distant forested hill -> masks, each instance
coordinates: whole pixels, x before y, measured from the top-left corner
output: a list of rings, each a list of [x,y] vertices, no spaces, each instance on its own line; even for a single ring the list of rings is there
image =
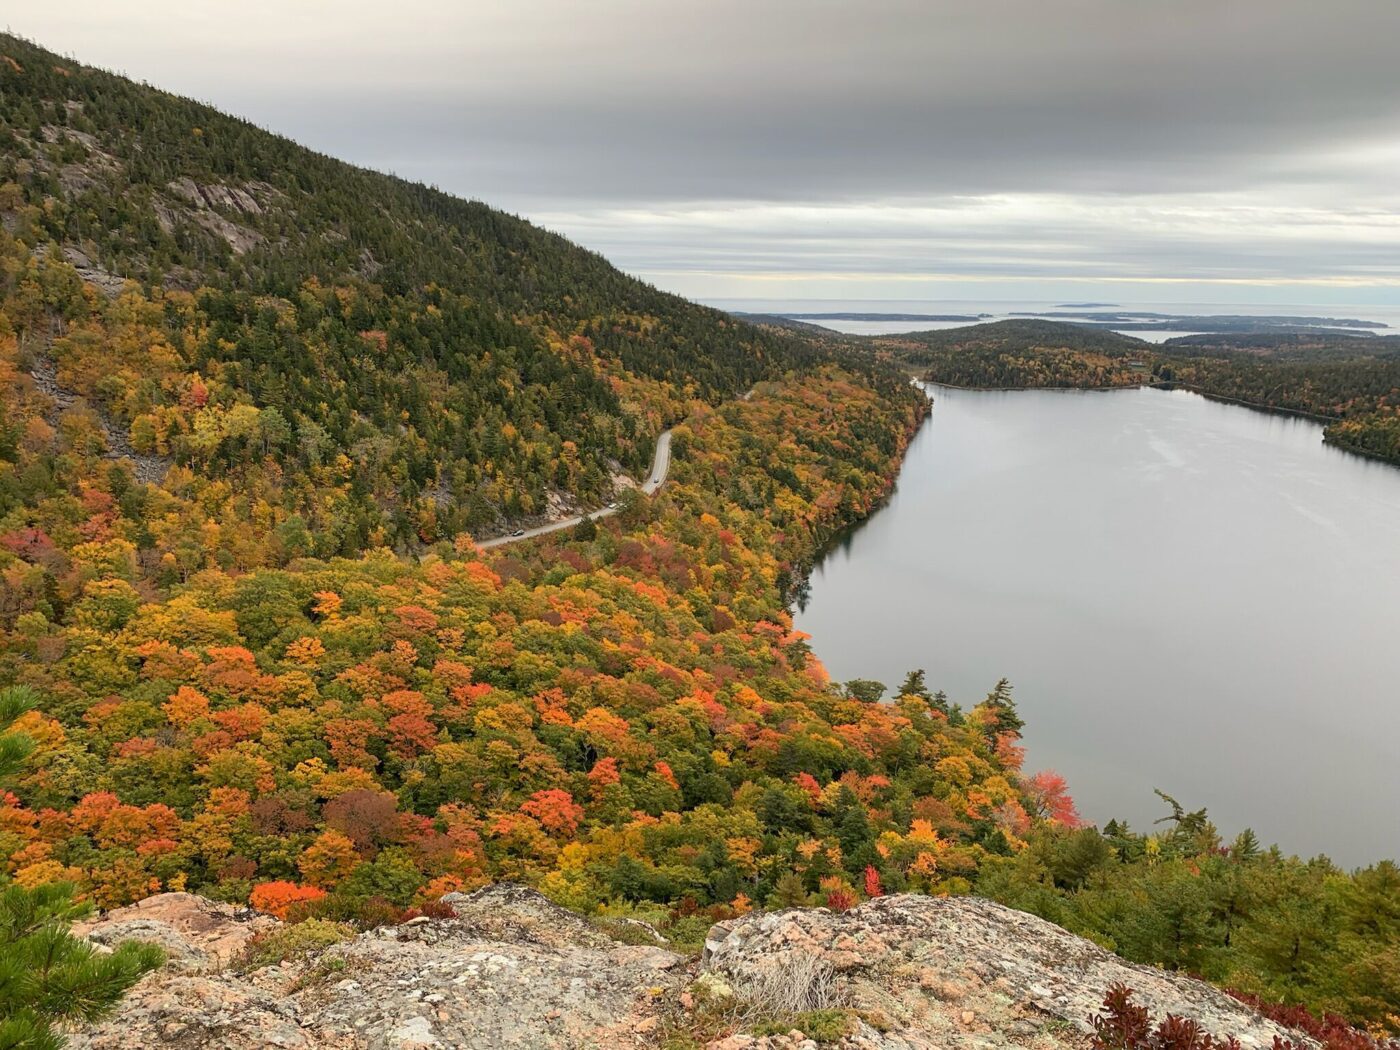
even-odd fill
[[[0,299],[9,364],[19,385],[10,391],[0,448],[19,468],[0,483],[0,514],[67,489],[83,469],[58,462],[66,455],[132,453],[123,461],[144,480],[172,478],[177,489],[215,479],[258,494],[289,553],[348,553],[383,542],[402,547],[469,528],[488,533],[511,519],[538,515],[566,493],[593,504],[612,494],[611,469],[640,470],[662,425],[682,415],[689,398],[718,402],[814,356],[806,341],[749,325],[630,279],[599,256],[513,216],[414,183],[350,166],[193,101],[71,62],[12,36],[0,36]],[[51,448],[19,436],[52,422],[52,405],[27,387],[30,376],[52,398],[90,409],[90,432]],[[253,508],[240,505],[228,515],[247,519]]]
[[[1159,378],[1193,387],[1211,395],[1328,418],[1325,440],[1340,447],[1400,464],[1400,339],[1393,337],[1365,337],[1281,334],[1272,336],[1202,336],[1170,340],[1160,348],[1154,370]]]
[[[1143,380],[1142,360],[1146,342],[1092,326],[1041,320],[1015,319],[955,328],[878,338],[877,344],[891,348],[904,363],[926,370],[928,379],[953,385],[991,387],[1095,387],[1132,385]]]
[[[1150,382],[1179,384],[1212,396],[1241,401],[1260,407],[1308,414],[1328,420],[1325,439],[1340,447],[1400,464],[1400,338],[1289,332],[1200,335],[1154,344],[1097,327],[1039,320],[1011,320],[976,326],[870,339],[870,343],[935,382],[974,387],[1051,387],[1110,388]]]

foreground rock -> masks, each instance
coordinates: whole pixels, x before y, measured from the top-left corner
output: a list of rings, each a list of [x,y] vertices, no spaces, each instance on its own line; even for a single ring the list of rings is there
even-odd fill
[[[870,1032],[859,1045],[896,1048],[1042,1046],[1082,1044],[1110,986],[1123,982],[1158,1020],[1169,1012],[1197,1020],[1207,1032],[1237,1036],[1245,1048],[1271,1047],[1275,1036],[1306,1046],[1312,1041],[1272,1022],[1235,999],[1201,981],[1128,962],[1042,919],[978,898],[900,895],[878,898],[846,913],[804,909],[750,916],[712,928],[702,963],[737,989],[759,986],[792,998],[808,987],[807,1007],[845,1006],[888,1029],[884,1034]]]
[[[171,954],[172,965],[138,985],[111,1020],[71,1037],[70,1047],[109,1050],[155,1047],[247,1050],[266,1047],[407,1050],[435,1048],[653,1047],[659,1026],[657,989],[675,984],[682,957],[656,947],[635,947],[616,942],[577,916],[520,887],[496,885],[469,895],[449,895],[456,919],[421,919],[365,933],[298,961],[239,974],[223,948],[235,941],[245,945],[252,932],[234,911],[184,894],[165,894],[114,914],[84,931],[99,944],[129,936],[158,942]],[[253,928],[281,925],[260,916]]]
[[[137,987],[110,1021],[73,1035],[70,1046],[92,1050],[145,1048],[375,1050],[658,1047],[669,1038],[718,1050],[812,1050],[820,1044],[854,1050],[918,1050],[1017,1046],[1041,1050],[1086,1046],[1087,1021],[1112,983],[1123,981],[1157,1014],[1173,1012],[1196,1018],[1209,1030],[1238,1035],[1245,1047],[1268,1047],[1276,1035],[1304,1041],[1206,985],[1128,963],[1046,922],[981,900],[899,896],[878,899],[842,915],[816,908],[750,916],[714,927],[699,964],[654,944],[627,945],[523,886],[501,885],[445,898],[456,918],[418,920],[370,931],[291,961],[247,970],[245,949],[255,934],[282,929],[278,922],[184,894],[166,894],[110,915],[81,931],[101,945],[133,936],[163,944],[172,962]]]
[[[244,949],[252,936],[280,926],[276,919],[186,893],[165,893],[107,913],[100,921],[90,921],[76,925],[73,931],[76,936],[86,936],[98,944],[113,946],[128,938],[159,944],[167,953],[167,970],[198,973],[218,969],[231,963]]]

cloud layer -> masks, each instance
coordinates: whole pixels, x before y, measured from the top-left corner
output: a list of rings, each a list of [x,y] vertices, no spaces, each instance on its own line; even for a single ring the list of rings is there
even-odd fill
[[[860,4],[819,0],[472,0],[466,3],[246,2],[103,4],[59,1],[14,17],[12,28],[56,49],[213,102],[326,151],[520,211],[602,250],[628,269],[697,294],[780,277],[817,281],[845,274],[878,292],[907,280],[1155,279],[1393,286],[1400,195],[1394,175],[1400,155],[1400,78],[1393,73],[1400,5],[1369,0],[1055,0],[869,0]]]

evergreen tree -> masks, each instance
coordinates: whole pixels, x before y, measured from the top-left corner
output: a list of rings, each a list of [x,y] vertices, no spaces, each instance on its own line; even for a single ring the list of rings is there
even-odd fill
[[[90,943],[70,935],[69,925],[91,912],[91,906],[73,901],[71,885],[56,883],[30,888],[12,884],[0,888],[0,1046],[8,1050],[57,1050],[65,1041],[53,1030],[59,1023],[96,1020],[114,1008],[126,991],[148,972],[162,964],[164,954],[154,945],[126,942],[109,954],[99,955]]]
[[[97,954],[92,945],[69,934],[70,923],[92,911],[90,905],[73,902],[71,885],[55,883],[32,888],[0,883],[0,1047],[4,1050],[56,1050],[64,1043],[53,1027],[64,1022],[97,1019],[109,1011],[141,976],[160,965],[164,954],[154,946],[127,942],[106,956]],[[0,690],[0,779],[11,777],[33,748],[33,742],[22,734],[8,731],[18,717],[34,706],[35,694],[25,687],[13,686]]]
[[[1221,941],[1212,910],[1209,885],[1180,862],[1149,869],[1135,891],[1143,905],[1128,912],[1117,936],[1120,949],[1130,958],[1150,959],[1168,969],[1199,973],[1208,973],[1213,947]]]
[[[14,775],[34,748],[34,743],[29,737],[21,733],[7,731],[21,715],[35,707],[38,698],[32,689],[24,686],[11,686],[0,690],[0,782],[4,782]]]
[[[770,908],[785,908],[802,907],[807,905],[809,896],[800,876],[796,872],[788,871],[779,877],[767,902]]]
[[[579,541],[588,542],[596,538],[598,531],[596,523],[591,516],[585,515],[573,529],[573,538]]]
[[[1012,687],[1008,679],[1002,678],[979,707],[990,715],[987,725],[988,736],[993,740],[1008,734],[1019,738],[1025,722],[1019,717],[1012,695]]]
[[[883,697],[886,691],[886,686],[878,681],[866,679],[854,679],[845,683],[845,689],[848,696],[864,703],[878,703]]]
[[[919,668],[908,672],[898,691],[898,696],[910,696],[917,697],[926,701],[932,701],[934,698],[927,688],[925,680],[925,669]]]
[[[1257,835],[1251,828],[1245,828],[1236,838],[1231,847],[1231,855],[1235,858],[1241,860],[1249,860],[1259,855],[1261,848]]]

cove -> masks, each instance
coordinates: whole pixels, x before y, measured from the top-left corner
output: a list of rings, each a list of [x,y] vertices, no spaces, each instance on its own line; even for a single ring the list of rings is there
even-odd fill
[[[972,391],[929,386],[934,410],[909,448],[894,494],[883,508],[833,546],[814,571],[796,622],[835,679],[874,678],[896,687],[910,668],[925,667],[928,683],[968,708],[1006,675],[1026,721],[1027,769],[1054,768],[1064,775],[1087,821],[1125,818],[1141,830],[1166,811],[1151,791],[1159,786],[1190,808],[1205,806],[1227,839],[1246,825],[1291,853],[1325,853],[1347,867],[1400,853],[1400,470],[1324,446],[1318,423],[1214,402],[1186,391]]]

